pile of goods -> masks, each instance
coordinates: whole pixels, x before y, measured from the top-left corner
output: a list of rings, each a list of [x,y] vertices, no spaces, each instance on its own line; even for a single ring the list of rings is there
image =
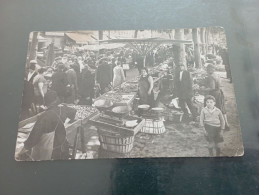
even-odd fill
[[[103,95],[99,98],[97,99],[101,100],[101,99],[103,100],[107,100],[112,102],[116,105],[124,105],[129,104],[130,101],[134,99],[135,94],[130,94],[124,93],[126,94],[116,92],[114,91],[109,91],[109,92]]]
[[[67,106],[73,108],[77,110],[75,118],[76,120],[88,118],[88,117],[97,112],[99,111],[95,108],[90,106],[74,105],[69,105]]]
[[[112,101],[112,102],[116,103],[117,102],[121,102],[123,100],[122,95],[112,92],[109,92],[101,96],[103,99]]]
[[[138,88],[138,84],[136,83],[124,83],[119,87],[121,88],[116,88],[115,91],[118,92],[126,93],[137,92]]]

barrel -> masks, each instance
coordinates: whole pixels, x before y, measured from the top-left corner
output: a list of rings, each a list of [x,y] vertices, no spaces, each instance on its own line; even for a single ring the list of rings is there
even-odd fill
[[[114,134],[108,133],[104,131],[100,130],[98,130],[100,145],[103,150],[117,153],[121,153],[124,154],[129,152],[132,150],[134,141],[134,136],[122,136],[119,134]]]

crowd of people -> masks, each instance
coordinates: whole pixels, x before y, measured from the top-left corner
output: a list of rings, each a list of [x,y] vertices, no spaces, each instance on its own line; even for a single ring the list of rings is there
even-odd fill
[[[22,112],[21,119],[27,118],[40,112],[45,107],[45,100],[44,98],[47,91],[52,90],[56,92],[61,102],[71,104],[92,105],[92,100],[102,94],[112,89],[121,85],[126,79],[128,70],[132,67],[136,67],[138,70],[140,75],[144,66],[153,66],[162,62],[166,59],[166,51],[170,49],[166,46],[161,46],[156,50],[151,52],[145,57],[132,49],[119,48],[119,49],[94,52],[95,51],[79,51],[64,54],[55,58],[55,59],[51,66],[39,66],[36,60],[30,60],[24,81],[24,88],[22,106]]]
[[[127,75],[127,71],[132,65],[139,69],[143,83],[140,88],[141,99],[150,101],[149,95],[153,95],[153,78],[148,74],[148,70],[144,68],[144,61],[143,57],[134,53],[125,52],[121,50],[119,53],[108,52],[98,56],[91,52],[86,55],[66,55],[57,57],[51,66],[47,67],[40,67],[36,60],[31,60],[24,81],[24,90],[23,95],[21,120],[25,119],[38,113],[44,110],[37,120],[29,136],[26,140],[22,149],[16,155],[16,159],[44,160],[55,159],[66,159],[70,158],[68,143],[64,124],[67,123],[67,119],[74,121],[76,110],[60,103],[88,105],[92,105],[92,99],[108,91],[113,88],[121,85],[125,80]]]
[[[206,67],[207,73],[206,80],[203,85],[199,89],[206,97],[204,101],[204,107],[200,113],[193,104],[194,91],[192,75],[188,69],[193,62],[187,55],[186,64],[182,63],[175,67],[172,55],[172,47],[163,46],[149,53],[144,57],[130,49],[121,49],[116,51],[94,52],[86,51],[82,53],[72,54],[65,54],[62,56],[56,57],[52,65],[47,67],[40,67],[35,60],[31,60],[24,81],[24,90],[23,95],[21,120],[25,119],[38,113],[44,110],[48,111],[52,109],[57,109],[57,103],[61,103],[85,105],[92,105],[94,99],[103,94],[121,85],[126,79],[128,70],[133,66],[138,69],[139,74],[138,85],[138,90],[139,104],[148,104],[151,108],[156,106],[154,91],[154,79],[150,72],[153,66],[166,62],[169,68],[163,78],[160,87],[161,93],[165,91],[169,93],[171,98],[178,98],[179,107],[187,118],[191,116],[192,120],[197,122],[200,117],[200,125],[206,130],[210,144],[209,151],[211,155],[214,147],[217,154],[220,153],[218,145],[220,134],[214,132],[221,132],[214,129],[229,129],[225,106],[224,94],[221,88],[220,78],[215,73],[215,64],[212,63],[214,58],[212,54],[207,56],[207,63]],[[227,53],[222,50],[219,53],[226,67],[229,65]],[[227,67],[227,78],[231,79],[230,71]],[[59,121],[61,117],[54,117],[53,120]],[[29,148],[30,141],[27,141],[25,146]],[[49,97],[55,96],[51,102]],[[56,106],[49,106],[54,102]],[[62,132],[65,129],[61,125]],[[35,140],[35,138],[30,138],[31,140]],[[55,127],[50,128],[55,130]],[[59,150],[58,155],[61,155]],[[151,69],[146,68],[147,66]]]

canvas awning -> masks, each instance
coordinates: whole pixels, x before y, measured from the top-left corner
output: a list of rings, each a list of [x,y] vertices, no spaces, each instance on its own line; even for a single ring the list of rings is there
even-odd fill
[[[82,33],[65,33],[66,36],[77,44],[89,44],[91,42],[96,41],[92,36],[92,34],[88,33],[90,34]]]
[[[112,39],[99,41],[101,43],[142,43],[147,42],[158,43],[162,44],[163,43],[177,43],[190,44],[194,43],[190,40],[183,40],[167,39],[162,38],[156,37],[158,38],[125,38],[119,39],[121,38],[116,39]]]

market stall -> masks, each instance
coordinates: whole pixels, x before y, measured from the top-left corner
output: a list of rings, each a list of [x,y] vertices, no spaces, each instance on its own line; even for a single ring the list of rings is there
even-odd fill
[[[74,120],[69,123],[65,124],[65,126],[67,138],[71,147],[72,151],[72,158],[75,158],[77,149],[78,141],[79,136],[81,139],[81,149],[82,153],[86,152],[85,146],[84,135],[85,128],[84,127],[85,125],[91,117],[97,114],[98,114],[98,110],[95,108],[91,106],[85,106],[69,104],[70,105],[66,104],[66,106],[76,109],[76,113],[75,120]],[[23,121],[19,122],[19,126],[17,139],[16,146],[16,150],[15,154],[19,152],[23,146],[23,142],[28,138],[31,131],[38,118],[43,112],[34,116]],[[62,104],[58,106],[63,106]]]
[[[134,137],[141,129],[143,127],[144,121],[143,119],[136,116],[130,114],[131,108],[126,100],[123,104],[120,100],[119,102],[113,101],[117,99],[109,99],[98,99],[94,104],[97,109],[99,109],[100,113],[94,116],[89,120],[90,124],[94,125],[97,129],[98,134],[101,148],[100,149],[110,152],[120,153],[124,154],[129,152],[132,150],[134,142]]]

